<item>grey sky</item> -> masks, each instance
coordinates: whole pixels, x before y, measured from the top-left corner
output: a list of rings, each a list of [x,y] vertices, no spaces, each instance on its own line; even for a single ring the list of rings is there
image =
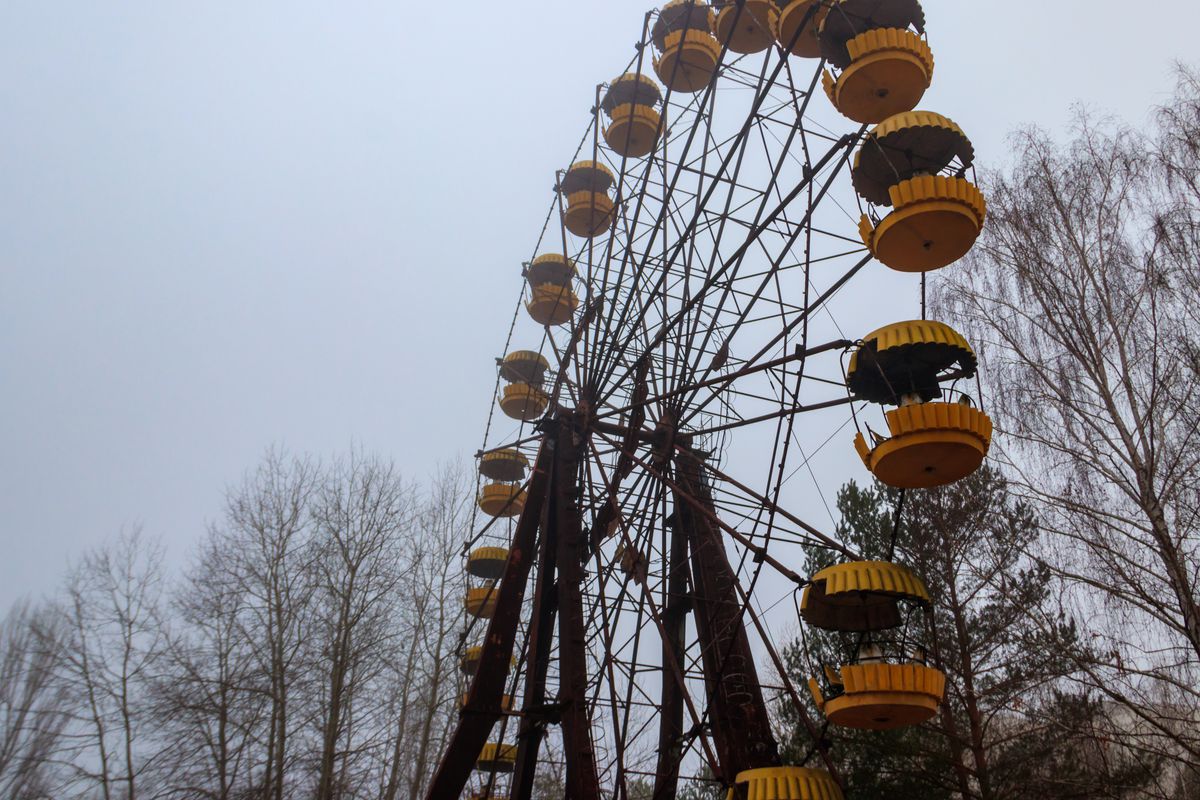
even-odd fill
[[[296,451],[334,452],[354,442],[392,457],[413,477],[478,446],[500,352],[520,285],[520,262],[528,257],[551,199],[554,170],[567,162],[584,128],[596,83],[615,76],[630,57],[647,5],[629,0],[485,3],[117,3],[8,0],[0,6],[0,363],[4,413],[0,423],[0,518],[7,547],[0,563],[0,603],[53,588],[68,557],[139,521],[180,559],[220,510],[223,491],[274,442]],[[969,131],[983,164],[1004,162],[1006,132],[1030,121],[1061,130],[1074,100],[1143,124],[1148,107],[1168,96],[1171,58],[1195,58],[1189,44],[1200,13],[1190,1],[1164,0],[1138,16],[1118,2],[996,0],[970,3],[930,0],[925,5],[939,71],[923,106],[945,112]]]

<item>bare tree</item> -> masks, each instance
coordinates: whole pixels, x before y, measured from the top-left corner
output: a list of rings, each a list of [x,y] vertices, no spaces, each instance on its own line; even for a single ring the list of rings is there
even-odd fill
[[[1200,765],[1200,738],[1196,734],[1200,673],[1200,348],[1198,256],[1200,205],[1196,168],[1200,128],[1200,82],[1184,71],[1176,97],[1160,112],[1158,129],[1146,136],[1079,114],[1073,141],[1061,147],[1037,129],[1016,136],[1016,165],[1010,173],[988,175],[989,220],[979,244],[964,266],[951,270],[938,291],[940,310],[970,332],[983,354],[1003,455],[1026,496],[1039,504],[1048,534],[1041,556],[1071,588],[1075,617],[1088,621],[1092,646],[1075,654],[1088,683],[1171,744],[1166,748],[1194,766]]]
[[[59,618],[45,609],[33,608],[26,602],[20,602],[13,607],[0,625],[0,796],[17,800],[30,800],[52,797],[56,781],[54,765],[68,718],[68,700],[64,685],[55,678],[62,636]]]
[[[178,630],[168,637],[161,674],[155,684],[154,718],[161,736],[171,744],[159,766],[162,784],[172,796],[226,800],[243,796],[250,786],[253,750],[266,718],[268,693],[256,668],[256,642],[247,638],[243,618],[246,600],[229,568],[234,561],[224,548],[220,533],[213,533],[202,543],[198,557],[175,594],[173,619]]]
[[[60,612],[65,635],[59,674],[77,705],[73,713],[71,759],[74,782],[86,792],[98,791],[105,800],[115,797],[137,800],[139,781],[152,762],[152,754],[141,747],[150,740],[145,729],[145,696],[163,650],[164,634],[160,604],[162,587],[162,547],[136,530],[123,534],[111,545],[89,552],[72,570],[67,581],[65,602]]]
[[[312,642],[319,646],[313,674],[321,673],[319,730],[320,742],[316,797],[320,800],[359,795],[358,787],[368,785],[370,754],[379,744],[380,721],[373,691],[383,676],[387,653],[398,643],[394,622],[397,603],[413,600],[400,592],[403,571],[401,541],[411,535],[413,489],[403,482],[394,466],[356,453],[328,470],[314,504],[314,557],[318,588]]]
[[[258,797],[279,800],[293,795],[302,777],[296,767],[305,749],[291,740],[306,728],[308,710],[300,690],[314,585],[311,558],[309,503],[320,477],[316,465],[304,458],[289,459],[278,451],[270,451],[254,473],[228,495],[225,518],[220,529],[219,546],[226,554],[228,575],[242,602],[239,624],[242,638],[254,644],[255,671],[268,702],[266,731],[260,732],[263,754],[254,759],[254,786]]]

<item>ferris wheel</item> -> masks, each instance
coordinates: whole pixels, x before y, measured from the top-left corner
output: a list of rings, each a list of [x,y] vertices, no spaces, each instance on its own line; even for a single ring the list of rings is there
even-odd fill
[[[877,479],[902,491],[949,484],[977,470],[988,451],[992,424],[978,402],[959,388],[976,375],[977,359],[962,335],[925,315],[924,276],[965,256],[985,223],[986,201],[970,179],[974,153],[968,137],[949,117],[916,109],[934,76],[923,11],[916,0],[675,0],[646,15],[636,52],[623,73],[596,90],[590,123],[574,159],[558,174],[549,216],[528,263],[505,354],[498,360],[496,400],[479,457],[479,512],[466,549],[465,628],[459,717],[427,797],[529,798],[540,771],[559,768],[567,798],[671,798],[696,779],[739,798],[841,798],[843,794],[825,733],[838,727],[885,729],[920,723],[936,713],[946,679],[921,646],[929,595],[920,577],[900,563],[866,561],[798,508],[796,482],[816,476],[802,435],[854,452]],[[831,306],[855,290],[866,296],[888,269],[914,282],[912,319],[882,319],[874,333],[841,332]],[[838,663],[812,664],[812,677],[797,684],[785,664],[775,616],[793,607],[792,622],[835,633],[845,651]],[[784,764],[771,720],[786,706],[812,737],[806,756]],[[835,565],[809,576],[797,571],[802,547],[828,549]]]

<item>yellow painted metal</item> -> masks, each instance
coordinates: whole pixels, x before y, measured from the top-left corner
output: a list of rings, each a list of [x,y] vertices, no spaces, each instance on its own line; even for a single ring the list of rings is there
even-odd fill
[[[527,350],[517,350],[507,355],[500,364],[500,377],[507,381],[541,384],[549,367],[548,361],[543,356],[536,352]]]
[[[691,29],[701,31],[707,34],[709,30],[708,20],[709,4],[700,0],[672,0],[660,8],[651,31],[652,41],[659,52],[665,51],[668,45],[667,38],[671,33]]]
[[[617,107],[628,104],[654,106],[662,100],[662,94],[657,84],[647,76],[635,73],[626,73],[611,81],[601,103],[602,109],[611,116]]]
[[[968,476],[980,467],[989,449],[992,432],[992,422],[988,416],[976,408],[958,403],[929,402],[901,407],[887,412],[886,417],[892,437],[870,446],[860,432],[856,435],[855,446],[866,467],[882,482],[895,488],[930,488],[949,484]]]
[[[736,777],[736,784],[745,784],[746,800],[843,800],[843,793],[829,773],[823,770],[789,766],[754,769],[741,772]]]
[[[606,194],[584,190],[575,192],[567,196],[567,206],[563,213],[563,222],[568,231],[583,238],[591,238],[611,228],[615,218],[613,201]]]
[[[513,745],[496,743],[487,743],[482,747],[477,763],[477,769],[486,772],[512,772],[515,766],[517,746]]]
[[[773,0],[745,0],[739,13],[739,5],[731,0],[718,0],[709,13],[709,25],[718,42],[724,44],[732,52],[746,54],[761,52],[772,45],[779,12]]]
[[[538,386],[522,383],[512,383],[505,387],[499,402],[502,410],[508,417],[519,420],[530,421],[540,418],[545,411],[549,403],[549,395]]]
[[[667,34],[662,52],[654,61],[654,70],[661,80],[675,92],[694,93],[706,87],[712,80],[719,62],[721,47],[708,31],[689,28]]]
[[[875,258],[892,269],[903,272],[928,272],[948,265],[963,257],[973,246],[986,219],[986,200],[978,188],[964,178],[927,175],[907,180],[888,189],[895,209],[875,227],[865,214],[860,221],[860,236]]]
[[[924,14],[917,0],[837,0],[823,21],[819,35],[821,54],[836,68],[845,69],[852,60],[847,44],[866,31],[883,28],[904,29],[911,27],[921,34],[924,30]]]
[[[940,373],[955,366],[964,378],[972,378],[977,367],[977,359],[969,343],[949,325],[933,320],[908,320],[887,325],[864,336],[862,345],[852,353],[847,372],[847,386],[857,398],[871,402],[899,404],[901,394],[918,393],[922,400],[935,400],[942,396],[936,377]]]
[[[930,597],[924,583],[906,567],[894,563],[874,561],[859,561],[831,566],[815,574],[802,593],[801,616],[809,625],[828,630],[862,632],[890,629],[902,624],[899,601],[906,601],[927,605]]]
[[[913,111],[932,82],[934,64],[933,55],[926,41],[912,31],[888,28],[867,31],[847,43],[853,62],[835,79],[828,70],[823,73],[823,85],[830,100],[840,113],[852,120],[863,123],[879,123],[898,114]]]
[[[508,561],[509,552],[507,548],[497,547],[480,547],[471,552],[468,558],[467,569],[468,573],[474,576],[490,580],[499,579],[503,574]]]
[[[551,253],[538,256],[528,266],[525,273],[527,280],[532,287],[548,283],[552,283],[560,285],[569,285],[577,272],[574,261],[560,254]]]
[[[604,131],[604,138],[610,149],[623,156],[634,158],[645,156],[654,150],[658,138],[660,126],[660,115],[652,106],[628,103],[615,107],[610,114],[611,121]]]
[[[814,700],[831,723],[846,727],[874,730],[886,730],[919,724],[934,716],[944,696],[945,688],[945,675],[937,669],[918,663],[896,664],[873,663],[843,666],[840,671],[845,693],[823,698],[815,681],[810,681],[810,690],[814,690]]]
[[[887,118],[869,132],[856,154],[852,170],[852,181],[856,191],[862,198],[876,205],[892,205],[890,188],[913,177],[936,174],[950,166],[956,159],[958,168],[970,166],[974,159],[974,150],[969,138],[954,121],[936,112],[908,111]]]
[[[605,193],[615,184],[615,177],[609,168],[602,163],[590,160],[585,160],[573,163],[563,175],[559,184],[559,190],[565,195],[587,191],[599,193]]]
[[[793,0],[783,3],[775,26],[775,34],[777,41],[794,55],[807,58],[820,58],[819,32],[821,25],[828,11],[828,5],[820,0]],[[818,7],[809,17],[810,10],[814,6]]]
[[[483,619],[490,619],[494,614],[497,606],[498,588],[493,586],[469,587],[465,599],[465,609],[473,616]]]
[[[539,324],[551,326],[566,324],[572,320],[579,301],[573,290],[569,287],[550,284],[546,284],[532,288],[531,297],[526,306],[528,313]]]
[[[481,510],[494,517],[509,517],[518,515],[523,510],[527,494],[517,484],[499,483],[486,484],[482,487],[479,502]]]
[[[519,481],[523,479],[529,466],[528,458],[517,449],[501,449],[484,453],[480,460],[480,472],[484,477],[497,481]]]

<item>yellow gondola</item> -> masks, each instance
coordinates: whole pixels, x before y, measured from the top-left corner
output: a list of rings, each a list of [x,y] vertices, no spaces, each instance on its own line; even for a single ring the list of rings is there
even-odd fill
[[[508,562],[509,552],[506,548],[496,547],[481,547],[472,551],[468,557],[467,570],[470,575],[490,580],[496,580],[502,576]]]
[[[483,476],[492,480],[515,482],[523,479],[529,467],[529,462],[525,455],[518,450],[509,448],[496,450],[484,453],[480,460],[480,472]]]
[[[809,58],[819,58],[821,54],[819,39],[820,27],[829,9],[828,3],[821,0],[777,0],[780,9],[774,28],[776,40],[793,55]]]
[[[822,83],[828,97],[838,111],[850,119],[862,123],[878,123],[896,114],[912,111],[919,103],[932,82],[934,67],[933,53],[924,39],[912,31],[893,28],[868,30],[848,42],[847,48],[851,58],[850,64],[836,76],[827,69],[822,75]]]
[[[915,320],[892,324],[868,334],[851,358],[847,374],[848,389],[859,399],[901,406],[885,414],[891,438],[872,433],[870,444],[860,431],[855,437],[855,447],[867,468],[883,483],[898,488],[930,488],[956,482],[979,468],[990,446],[992,423],[986,414],[965,402],[933,402],[942,398],[941,380],[974,376],[977,358],[967,341],[950,327],[937,321]]]
[[[773,43],[779,12],[774,0],[745,0],[739,3],[732,0],[714,0],[709,13],[709,26],[717,41],[733,52],[743,54],[757,53],[767,49]]]
[[[470,646],[465,649],[459,661],[460,670],[464,675],[473,676],[477,671],[482,655],[482,646]]]
[[[483,619],[489,619],[494,615],[497,605],[498,587],[493,586],[469,587],[465,599],[465,609],[473,616]]]
[[[541,388],[532,384],[520,383],[513,383],[504,387],[502,395],[499,402],[502,410],[508,417],[519,420],[530,421],[540,418],[548,406],[549,402],[549,395]]]
[[[497,517],[509,517],[519,515],[525,506],[526,494],[519,485],[507,483],[492,483],[483,485],[478,503],[480,507],[485,513]]]
[[[573,234],[586,238],[591,238],[610,228],[614,220],[614,203],[607,193],[614,183],[615,178],[609,169],[602,164],[588,160],[574,163],[564,174],[558,187],[567,202],[563,214],[563,225]]]
[[[604,129],[604,138],[609,147],[620,155],[633,158],[645,156],[654,150],[661,130],[661,116],[655,107],[661,100],[661,92],[655,82],[643,75],[628,73],[612,81],[600,105],[610,119],[610,124]]]
[[[673,0],[661,8],[652,30],[652,38],[660,55],[654,59],[654,69],[662,82],[676,92],[693,93],[705,88],[713,79],[719,62],[721,46],[708,30],[708,4],[691,0]]]
[[[553,284],[544,284],[532,288],[530,300],[526,304],[527,311],[533,319],[541,325],[552,326],[565,324],[571,321],[579,304],[579,299],[570,287]]]
[[[890,268],[906,272],[926,272],[946,266],[967,254],[976,240],[986,219],[986,201],[979,189],[959,175],[973,164],[974,150],[969,140],[955,122],[935,112],[915,111],[889,117],[869,133],[856,155],[851,178],[860,197],[876,205],[892,206],[894,210],[876,224],[865,214],[860,221],[860,236],[875,257]]]

